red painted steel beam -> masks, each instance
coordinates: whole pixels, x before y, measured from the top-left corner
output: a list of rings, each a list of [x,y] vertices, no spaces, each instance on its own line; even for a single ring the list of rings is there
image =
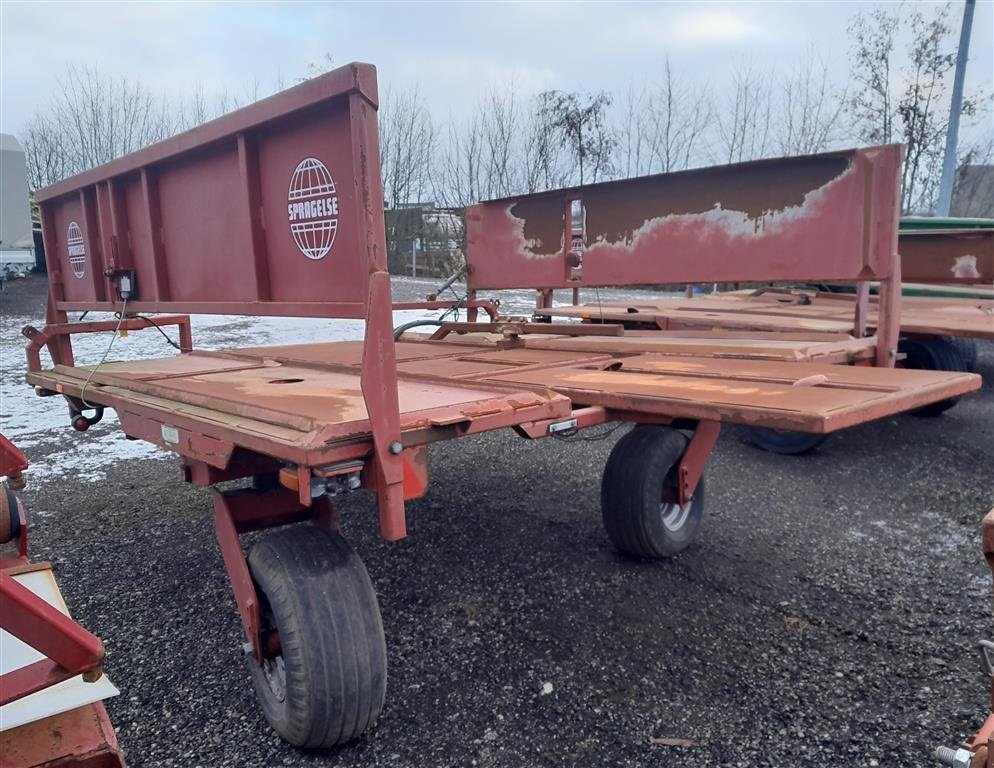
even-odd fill
[[[224,563],[227,571],[247,640],[251,644],[256,662],[261,664],[263,659],[260,639],[260,613],[259,600],[241,545],[234,518],[236,513],[237,503],[231,494],[226,494],[215,489],[213,495],[215,514],[215,532]]]
[[[0,476],[9,477],[16,477],[28,467],[28,462],[23,452],[10,442],[4,435],[0,434]]]
[[[26,349],[29,371],[41,371],[40,349],[47,346],[55,364],[72,365],[71,353],[68,360],[63,359],[58,343],[68,341],[72,335],[120,330],[135,331],[158,326],[178,326],[180,334],[179,344],[184,351],[192,350],[192,333],[189,315],[165,315],[151,319],[136,317],[126,317],[121,320],[89,321],[70,323],[48,324],[41,331],[29,325],[22,328],[22,335],[29,340]]]
[[[78,673],[66,669],[50,659],[46,658],[0,676],[0,706],[13,702],[76,676]]]
[[[719,437],[721,424],[717,421],[704,420],[700,421],[680,462],[678,470],[679,477],[678,496],[678,502],[680,506],[685,505],[692,497],[702,476],[708,460]]]
[[[257,662],[261,664],[264,653],[261,635],[260,603],[239,538],[240,534],[301,522],[310,519],[316,524],[328,526],[335,525],[335,515],[329,500],[325,497],[309,508],[302,505],[298,494],[282,487],[264,493],[251,490],[213,491],[216,536],[248,643]],[[310,496],[309,483],[303,490]]]
[[[0,677],[0,705],[14,700],[60,680],[83,673],[88,676],[98,677],[105,654],[101,640],[26,588],[5,572],[0,571],[0,624],[8,632],[47,657],[47,666],[41,662]]]

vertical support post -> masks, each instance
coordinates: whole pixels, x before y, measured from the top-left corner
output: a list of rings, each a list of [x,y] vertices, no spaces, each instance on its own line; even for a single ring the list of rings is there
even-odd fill
[[[88,188],[81,189],[79,193],[82,215],[84,220],[83,229],[84,240],[86,249],[86,269],[91,272],[95,295],[99,301],[103,301],[107,295],[109,281],[104,274],[108,259],[104,246],[99,236],[101,228],[98,222],[100,216],[98,195],[99,187],[95,186]],[[111,231],[108,225],[107,231]]]
[[[102,291],[103,296],[113,302],[115,297],[114,287],[111,276],[118,268],[118,264],[113,222],[111,210],[111,182],[108,180],[97,183],[93,188],[95,199],[95,214],[98,224],[95,220],[93,227],[88,224],[87,231],[93,230],[99,235],[93,238],[100,242],[100,268],[95,270],[94,279],[97,291]]]
[[[155,283],[153,290],[153,294],[156,300],[165,302],[170,300],[170,289],[163,237],[161,211],[157,178],[147,167],[143,167],[140,172],[143,201],[148,219],[150,229],[151,251],[153,262],[153,272]]]
[[[476,300],[477,296],[476,291],[471,289],[467,289],[467,301],[470,304],[467,309],[467,318],[468,322],[477,322],[478,318],[479,309],[471,303]]]
[[[62,324],[68,322],[68,316],[66,312],[57,308],[57,302],[65,300],[64,267],[62,249],[54,228],[53,217],[42,215],[42,234],[49,280],[49,286],[46,309],[46,323],[51,324]],[[70,336],[61,334],[52,339],[49,348],[54,363],[73,366],[74,360]]]
[[[867,329],[867,320],[869,304],[869,295],[870,285],[868,281],[863,280],[857,283],[857,289],[855,306],[854,325],[854,335],[858,338],[865,338]]]
[[[890,277],[880,281],[878,309],[876,367],[894,367],[896,363],[896,355],[900,332],[901,296],[902,286],[901,281],[900,260],[894,245],[894,271]]]
[[[681,507],[691,500],[706,466],[720,433],[721,423],[717,421],[703,420],[698,423],[686,450],[681,458],[678,468],[678,502]]]
[[[261,204],[261,191],[258,155],[255,143],[240,132],[237,136],[238,157],[244,214],[250,228],[250,245],[252,253],[257,295],[259,301],[268,301],[271,297],[270,278],[265,239],[260,212]]]
[[[258,596],[242,549],[234,518],[234,511],[230,503],[230,496],[214,488],[213,493],[213,502],[215,513],[215,530],[216,536],[248,642],[253,645],[253,650],[257,663],[262,664],[262,654],[259,639],[261,622]]]
[[[354,170],[355,198],[363,213],[363,225],[359,233],[359,250],[365,254],[369,272],[365,330],[360,382],[373,437],[373,456],[372,469],[376,478],[381,535],[390,542],[406,537],[399,403],[390,281],[386,260],[386,249],[376,116],[376,104],[353,92],[349,98]]]
[[[901,321],[902,276],[900,255],[898,251],[901,198],[900,171],[904,155],[902,147],[893,157],[893,167],[883,164],[884,174],[875,174],[882,183],[886,173],[892,174],[892,200],[882,200],[871,205],[871,209],[880,211],[867,224],[874,227],[874,246],[881,259],[886,259],[890,266],[889,275],[880,281],[878,306],[876,366],[895,368]]]

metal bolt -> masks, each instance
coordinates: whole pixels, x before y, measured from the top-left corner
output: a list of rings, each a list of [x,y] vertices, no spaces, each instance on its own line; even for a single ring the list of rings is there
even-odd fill
[[[968,750],[963,748],[955,749],[940,746],[935,750],[934,757],[942,764],[951,768],[970,768],[970,764],[974,754]]]
[[[393,441],[389,446],[389,452],[394,455],[398,455],[402,453],[403,449],[402,443],[398,441]]]

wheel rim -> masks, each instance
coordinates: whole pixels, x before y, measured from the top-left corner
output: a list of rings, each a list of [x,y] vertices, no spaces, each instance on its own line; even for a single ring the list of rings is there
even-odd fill
[[[663,526],[670,532],[677,532],[685,525],[690,515],[692,502],[689,501],[682,506],[675,502],[662,502],[660,505],[660,513]]]
[[[286,698],[286,673],[284,661],[282,656],[278,656],[272,659],[264,659],[262,668],[263,675],[270,690],[274,698],[280,702],[285,702]]]

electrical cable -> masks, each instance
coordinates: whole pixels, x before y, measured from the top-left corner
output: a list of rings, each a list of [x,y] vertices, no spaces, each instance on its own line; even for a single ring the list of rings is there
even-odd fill
[[[144,320],[152,325],[165,339],[171,346],[181,352],[191,352],[194,350],[183,347],[168,336],[161,326],[158,325],[152,317],[139,314],[135,316]]]
[[[106,360],[118,336],[122,324],[125,317],[128,300],[126,296],[123,301],[122,309],[118,315],[118,323],[112,334],[111,340],[99,362],[91,370],[81,389],[80,399],[85,406],[89,408],[99,408],[99,406],[88,403],[85,398],[85,392],[93,376]]]
[[[607,429],[593,434],[580,434],[580,430],[576,428],[557,433],[553,433],[551,437],[567,442],[595,442],[605,439],[618,429],[623,426],[623,423],[619,423]]]

